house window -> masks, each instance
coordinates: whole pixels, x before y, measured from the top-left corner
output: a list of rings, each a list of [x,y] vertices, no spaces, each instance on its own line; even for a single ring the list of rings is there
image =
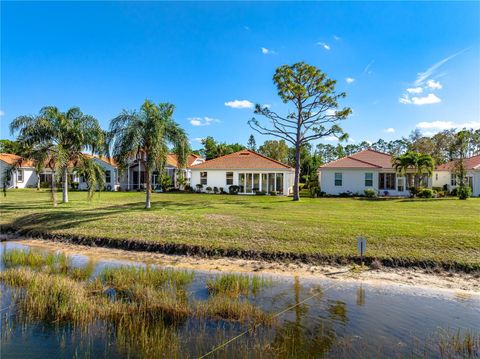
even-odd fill
[[[396,177],[395,173],[380,173],[379,176],[379,189],[382,190],[395,190],[395,183]]]
[[[435,180],[438,181],[438,173],[436,173],[435,176]]]
[[[226,172],[226,185],[233,185],[233,172]]]
[[[365,173],[365,187],[372,187],[373,185],[373,173]]]
[[[457,183],[457,178],[456,174],[452,173],[451,176],[451,186],[455,186],[457,185],[456,181]]]
[[[200,183],[203,185],[207,185],[207,172],[200,172]]]
[[[279,194],[283,194],[283,173],[277,173],[276,176],[276,189]]]
[[[110,170],[106,170],[105,173],[105,182],[107,183],[111,183],[111,172]]]
[[[334,182],[335,186],[342,186],[342,173],[335,173]]]
[[[404,183],[404,179],[402,178],[398,178],[397,183],[397,189],[399,192],[403,192],[405,189]]]
[[[24,174],[23,169],[18,169],[17,172],[17,182],[23,182],[24,178]]]

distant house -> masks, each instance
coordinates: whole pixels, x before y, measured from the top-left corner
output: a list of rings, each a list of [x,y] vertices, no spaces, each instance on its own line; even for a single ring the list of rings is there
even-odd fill
[[[374,189],[379,195],[388,196],[409,196],[409,188],[413,186],[414,178],[413,171],[404,176],[397,174],[392,164],[393,159],[391,155],[379,152],[371,149],[367,149],[326,164],[319,168],[319,182],[322,191],[330,195],[338,195],[343,193],[360,194],[364,194],[364,189]],[[431,181],[426,174],[421,179],[421,186],[426,187],[431,187]]]
[[[3,178],[7,174],[7,170],[11,169],[9,175],[10,179],[7,188],[21,188],[36,187],[39,180],[42,186],[49,187],[51,183],[52,170],[46,166],[43,169],[38,175],[35,170],[33,161],[23,159],[18,155],[1,153],[0,156],[0,171],[1,185],[3,185]],[[119,186],[118,177],[118,171],[117,166],[113,160],[103,157],[94,156],[85,154],[87,157],[92,158],[102,167],[105,172],[105,190],[110,191],[117,190]],[[88,185],[83,177],[78,175],[75,170],[75,164],[71,163],[69,166],[71,172],[69,176],[70,183],[78,183],[78,188],[82,190],[86,190]]]
[[[4,185],[4,179],[6,179],[7,188],[20,188],[35,187],[37,183],[37,177],[34,166],[32,161],[26,160],[17,155],[5,153],[0,153],[0,186]]]
[[[137,190],[146,188],[145,173],[145,168],[143,163],[146,159],[146,154],[143,152],[139,152],[136,157],[130,160],[127,169],[122,172],[120,183],[120,187],[124,190]],[[179,171],[182,171],[187,182],[189,183],[191,174],[190,167],[204,162],[204,159],[194,154],[190,154],[187,159],[187,165],[184,169],[179,163],[176,154],[168,154],[165,169],[166,173],[172,180],[172,184],[175,188],[179,187],[178,178]],[[152,189],[160,189],[160,177],[158,172],[154,172],[151,179],[152,185]]]
[[[206,161],[200,164],[191,166],[191,186],[202,185],[204,190],[208,187],[228,190],[230,186],[239,186],[239,193],[244,194],[254,194],[258,191],[269,192],[276,192],[283,195],[289,195],[293,185],[294,169],[287,165],[249,150],[241,150],[241,151]]]
[[[457,177],[455,168],[457,161],[452,161],[438,166],[434,172],[432,184],[435,187],[446,187],[449,192],[458,186],[459,181]],[[480,196],[480,155],[479,155],[464,159],[464,164],[466,171],[465,183],[472,189],[472,194],[475,196]]]

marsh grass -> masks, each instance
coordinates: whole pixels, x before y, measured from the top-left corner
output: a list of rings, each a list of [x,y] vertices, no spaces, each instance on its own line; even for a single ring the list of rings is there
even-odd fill
[[[116,323],[123,318],[143,321],[147,324],[160,318],[171,323],[178,323],[189,317],[196,317],[270,324],[271,320],[270,316],[251,304],[224,295],[227,291],[206,301],[194,301],[188,297],[187,286],[194,280],[194,273],[190,271],[180,271],[151,266],[144,267],[130,266],[104,268],[97,277],[91,277],[95,267],[94,262],[89,262],[83,267],[73,266],[70,258],[62,254],[45,254],[33,251],[10,250],[3,255],[7,270],[0,272],[0,282],[18,289],[16,298],[23,313],[27,318],[45,320],[52,322],[69,322],[83,324],[98,320],[104,320]],[[255,293],[267,282],[262,279],[255,279],[244,276],[230,278],[231,283],[239,282],[238,288],[248,295],[248,289]]]
[[[438,340],[438,348],[441,358],[453,358],[457,357],[470,358],[480,358],[480,333],[476,333],[469,331],[462,332],[459,330],[455,332],[446,332],[442,334]]]
[[[252,276],[241,274],[222,274],[208,280],[207,283],[207,288],[211,294],[222,294],[233,297],[237,297],[241,295],[246,296],[250,294],[255,295],[262,289],[267,287],[272,286],[273,282],[271,278],[267,278],[258,276]]]
[[[12,249],[8,251],[5,251],[2,258],[6,268],[25,267],[38,271],[41,270],[48,273],[55,274],[64,274],[76,280],[86,280],[92,276],[94,269],[94,264],[91,260],[85,266],[77,266],[73,265],[71,258],[62,253],[43,253],[38,251],[30,250]]]

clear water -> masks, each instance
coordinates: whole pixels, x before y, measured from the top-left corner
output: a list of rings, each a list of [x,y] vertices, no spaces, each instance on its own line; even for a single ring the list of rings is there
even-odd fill
[[[465,332],[480,336],[480,296],[461,296],[454,292],[423,290],[396,287],[341,283],[333,281],[296,278],[273,278],[274,285],[263,289],[248,300],[268,312],[277,313],[316,294],[321,293],[279,316],[279,324],[272,327],[259,326],[210,356],[212,358],[311,358],[334,357],[356,358],[391,357],[463,357],[467,354],[453,351],[447,353],[441,350],[453,335],[459,333],[462,339]],[[18,319],[15,307],[11,308],[12,300],[10,288],[0,285],[1,335],[0,358],[156,358],[198,358],[212,349],[248,329],[245,325],[221,320],[201,320],[193,318],[174,323],[160,321],[143,333],[133,330],[122,330],[100,321],[84,327],[54,323],[23,321]],[[200,300],[206,299],[210,296],[205,285],[207,279],[215,275],[208,272],[196,272],[194,281],[188,288],[191,297]],[[133,265],[145,264],[125,261],[117,261],[113,258],[96,262],[96,273],[106,266]],[[0,246],[0,254],[12,248],[29,248],[19,243],[3,242]],[[75,262],[80,266],[86,264],[90,258],[80,255],[73,255]],[[480,353],[477,349],[471,356],[478,357]],[[0,260],[0,271],[4,267]]]

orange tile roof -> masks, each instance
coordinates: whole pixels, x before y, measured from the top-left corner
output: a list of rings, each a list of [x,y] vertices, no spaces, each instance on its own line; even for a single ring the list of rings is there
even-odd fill
[[[82,154],[89,158],[96,158],[108,164],[109,164],[114,167],[117,167],[117,165],[116,161],[112,158],[104,157],[105,156],[100,156],[88,154]]]
[[[287,165],[250,150],[242,150],[237,152],[206,161],[197,165],[191,166],[191,169],[245,169],[268,170],[293,170],[293,168]]]
[[[328,163],[321,166],[320,169],[325,168],[346,168],[344,169],[353,168],[353,169],[360,168],[366,168],[393,169],[392,162],[392,156],[388,154],[376,151],[371,149],[367,149],[351,155]]]
[[[172,166],[176,168],[180,168],[179,167],[178,159],[176,154],[171,153],[167,155],[167,165]],[[187,160],[187,167],[190,167],[197,159],[201,158],[200,156],[193,154],[189,154]]]
[[[34,165],[33,161],[29,160],[26,160],[19,156],[14,154],[4,153],[0,153],[0,160],[10,165],[16,165],[19,167],[33,167]]]
[[[464,164],[466,169],[469,170],[480,169],[480,155],[477,155],[472,157],[464,159]],[[446,171],[453,170],[457,161],[451,161],[444,164],[437,166],[436,170],[441,171]]]

